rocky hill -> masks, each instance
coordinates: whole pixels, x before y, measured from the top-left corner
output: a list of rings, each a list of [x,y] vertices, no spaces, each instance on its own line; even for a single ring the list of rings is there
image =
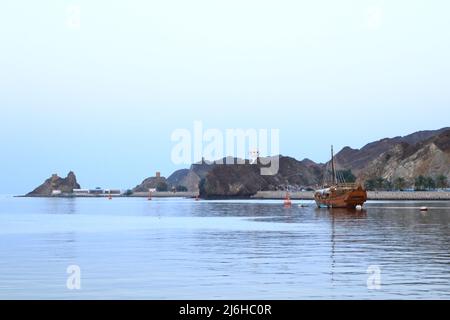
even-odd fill
[[[200,181],[206,177],[208,173],[212,171],[217,165],[215,162],[209,162],[204,160],[197,163],[192,164],[189,169],[182,169],[174,172],[167,180],[167,181],[171,187],[183,186],[190,192],[199,192],[199,185]],[[242,162],[244,160],[230,157],[220,159],[220,163],[237,163],[238,160]]]
[[[446,131],[450,130],[450,127],[437,130],[420,131],[403,137],[386,138],[375,142],[370,143],[360,149],[353,149],[349,147],[343,148],[340,152],[336,154],[336,162],[339,167],[346,169],[351,169],[354,174],[358,176],[367,176],[367,172],[368,166],[373,166],[371,163],[383,154],[392,150],[399,148],[399,145],[410,146],[419,146],[419,144],[423,142],[438,136]]]
[[[191,169],[184,169],[176,171],[170,176],[167,180],[171,187],[176,187],[180,186],[184,187],[190,192],[198,192],[199,188],[198,190],[199,183],[201,179],[197,172],[191,167]]]
[[[60,191],[61,193],[68,194],[73,193],[73,189],[80,189],[80,186],[77,181],[75,174],[70,170],[66,178],[62,178],[55,174],[54,174],[49,178],[42,184],[31,192],[25,196],[51,196],[53,193],[53,191]]]
[[[256,164],[249,164],[247,160],[245,164],[225,165],[214,165],[202,180],[200,184],[200,192],[203,197],[249,197],[259,191],[296,190],[319,184],[322,177],[323,165],[315,163],[307,159],[300,161],[290,157],[279,156],[279,170],[277,174],[273,175],[261,175],[261,168],[265,166],[260,163]]]
[[[259,191],[289,190],[293,191],[306,188],[314,188],[320,185],[323,179],[326,164],[317,163],[309,159],[299,160],[281,155],[278,174],[271,176],[260,175],[261,164],[249,164],[247,159],[244,164],[236,164],[238,159],[232,158],[225,158],[220,162],[225,164],[209,163],[205,161],[193,164],[190,168],[176,171],[167,179],[160,177],[147,178],[132,191],[139,192],[147,192],[149,188],[156,188],[159,182],[167,183],[169,188],[180,186],[184,186],[191,192],[199,192],[205,197],[248,197]],[[337,170],[350,170],[362,184],[369,179],[382,178],[389,181],[402,177],[410,187],[418,175],[433,177],[444,174],[450,181],[450,127],[437,130],[421,131],[402,137],[387,138],[368,144],[359,150],[346,147],[336,154]]]
[[[170,186],[166,178],[158,175],[157,176],[151,177],[145,179],[138,185],[134,188],[133,187],[132,192],[149,192],[149,189],[158,189],[162,188],[167,190],[164,191],[170,190]]]
[[[450,129],[439,131],[437,135],[422,139],[414,140],[409,140],[413,143],[408,143],[407,140],[402,140],[392,145],[389,149],[378,155],[366,163],[363,168],[359,170],[358,179],[362,181],[379,177],[389,181],[393,181],[397,178],[402,178],[406,180],[407,185],[411,186],[414,182],[414,179],[419,176],[437,177],[439,175],[445,175],[450,181]]]
[[[174,172],[167,178],[167,182],[172,186],[184,185],[186,184],[186,180],[185,180],[190,171],[189,169],[182,169]]]

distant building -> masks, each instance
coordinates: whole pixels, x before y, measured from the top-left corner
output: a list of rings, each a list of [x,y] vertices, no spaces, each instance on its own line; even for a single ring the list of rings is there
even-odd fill
[[[161,174],[158,170],[156,173],[156,178],[160,178],[161,176]]]
[[[154,193],[157,191],[156,188],[151,188],[150,187],[149,192]]]
[[[104,194],[104,190],[99,187],[95,188],[97,189],[91,189],[89,190],[89,194],[97,195],[101,195]]]
[[[75,195],[87,195],[89,194],[89,190],[87,189],[74,189],[73,192]]]
[[[57,195],[61,195],[62,193],[62,191],[60,190],[52,190],[52,194],[53,196]]]
[[[121,194],[121,190],[117,189],[106,189],[103,191],[107,194],[115,195],[119,195]]]

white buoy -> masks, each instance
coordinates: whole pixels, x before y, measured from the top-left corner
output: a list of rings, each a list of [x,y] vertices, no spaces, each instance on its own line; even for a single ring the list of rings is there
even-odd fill
[[[356,208],[356,210],[361,211],[362,210],[362,206],[361,205],[357,205]]]

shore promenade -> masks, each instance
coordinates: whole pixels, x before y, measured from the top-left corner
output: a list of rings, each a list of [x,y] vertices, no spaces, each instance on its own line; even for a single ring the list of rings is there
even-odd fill
[[[450,192],[430,191],[404,192],[396,191],[368,191],[368,200],[394,200],[401,201],[413,200],[420,201],[418,200],[450,201]],[[155,192],[151,194],[151,198],[196,198],[199,194],[196,192]],[[252,199],[271,199],[275,200],[284,199],[286,196],[286,191],[260,191],[255,195],[249,198]],[[27,197],[69,198],[107,198],[109,194],[95,195],[72,195],[62,194],[64,195],[50,196],[29,196]],[[289,195],[292,200],[312,200],[314,199],[312,190],[305,192],[290,192]],[[113,198],[121,197],[148,198],[150,193],[142,192],[138,192],[128,196],[124,195],[112,195]],[[223,197],[223,199],[233,199],[233,197]],[[19,197],[25,197],[27,196],[16,196]]]
[[[368,191],[368,200],[450,200],[450,192],[428,191],[402,192],[400,191]],[[261,191],[251,198],[255,199],[283,199],[286,195],[286,191]],[[296,200],[312,200],[314,199],[312,190],[307,192],[291,192],[290,195],[291,199]]]
[[[368,191],[368,200],[450,200],[450,192],[430,191],[400,192],[402,191]],[[169,198],[174,197],[195,198],[198,194],[194,192],[179,192],[175,193],[171,192],[156,192],[151,194],[153,198]],[[255,195],[250,198],[252,199],[284,199],[286,195],[286,191],[260,191]],[[296,200],[312,200],[314,199],[312,190],[305,192],[289,192],[291,199]],[[148,197],[148,193],[135,193],[130,197]]]

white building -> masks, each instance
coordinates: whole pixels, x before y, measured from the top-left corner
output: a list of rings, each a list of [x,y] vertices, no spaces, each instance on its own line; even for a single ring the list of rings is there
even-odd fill
[[[89,194],[89,190],[87,189],[74,189],[73,192],[75,195],[85,195]]]

